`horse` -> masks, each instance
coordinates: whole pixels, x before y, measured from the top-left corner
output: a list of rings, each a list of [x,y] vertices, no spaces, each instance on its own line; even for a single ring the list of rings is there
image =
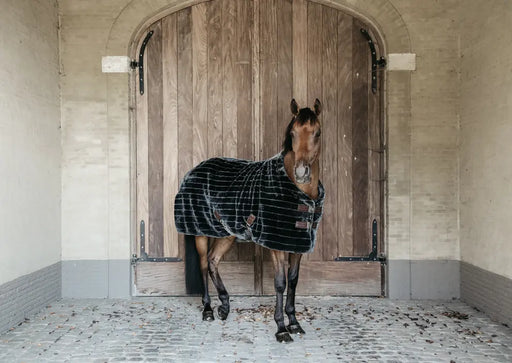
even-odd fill
[[[296,318],[295,305],[295,295],[302,255],[313,250],[316,240],[316,231],[322,214],[325,192],[319,177],[319,157],[321,149],[321,125],[319,119],[322,107],[321,102],[316,98],[313,109],[300,107],[293,98],[289,106],[293,116],[286,129],[282,152],[271,158],[263,161],[251,161],[227,158],[214,158],[204,161],[187,173],[182,182],[175,200],[175,222],[178,232],[195,236],[195,247],[198,252],[202,286],[203,321],[214,321],[214,316],[208,289],[208,273],[217,291],[221,304],[217,310],[218,319],[225,320],[230,312],[229,295],[218,271],[220,261],[235,241],[251,241],[269,249],[273,264],[276,301],[274,319],[277,325],[276,340],[280,342],[293,342],[292,334],[306,334]],[[287,287],[287,297],[285,309],[289,324],[285,325],[283,309],[283,295]],[[208,237],[215,238],[209,251]],[[287,276],[285,270],[287,252],[289,264]]]

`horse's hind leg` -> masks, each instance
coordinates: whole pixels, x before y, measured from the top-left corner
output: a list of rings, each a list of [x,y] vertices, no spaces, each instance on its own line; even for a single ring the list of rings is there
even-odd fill
[[[200,267],[203,285],[203,295],[202,299],[203,307],[203,320],[208,321],[213,321],[214,319],[213,311],[211,307],[211,300],[208,291],[208,238],[205,236],[196,236],[195,238],[196,248],[199,255],[200,263]]]
[[[283,297],[286,286],[285,263],[285,252],[271,250],[271,254],[273,262],[275,275],[274,281],[276,294],[276,304],[274,318],[276,322],[278,329],[277,333],[275,335],[278,342],[289,342],[293,341],[290,335],[285,326],[284,320],[283,305]]]
[[[212,247],[208,256],[208,265],[211,278],[218,292],[219,298],[221,302],[221,306],[217,309],[219,317],[222,321],[226,319],[230,311],[229,295],[218,272],[218,266],[222,257],[231,247],[236,237],[232,236],[217,239]]]
[[[296,318],[295,311],[295,299],[296,287],[298,282],[299,274],[300,263],[302,254],[294,254],[290,253],[289,256],[288,284],[286,305],[285,310],[289,320],[289,324],[287,330],[292,334],[306,334],[298,322]]]

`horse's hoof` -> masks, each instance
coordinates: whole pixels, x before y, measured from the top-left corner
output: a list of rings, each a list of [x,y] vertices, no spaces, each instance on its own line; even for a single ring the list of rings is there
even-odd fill
[[[293,342],[293,340],[289,333],[286,331],[282,332],[279,332],[275,334],[276,338],[279,343],[288,343]]]
[[[203,321],[207,321],[209,322],[214,321],[214,316],[213,311],[209,310],[207,311],[203,311]]]
[[[221,306],[220,306],[217,311],[218,317],[221,320],[226,320],[229,314],[229,308],[224,308]]]
[[[287,326],[287,329],[290,334],[305,334],[305,332],[299,324],[291,324]]]

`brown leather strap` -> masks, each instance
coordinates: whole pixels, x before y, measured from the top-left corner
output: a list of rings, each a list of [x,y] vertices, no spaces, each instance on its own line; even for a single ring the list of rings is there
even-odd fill
[[[318,222],[314,222],[311,224],[310,222],[306,221],[297,221],[295,224],[295,228],[300,229],[309,229],[310,227],[310,225],[313,229],[317,229],[318,225]]]
[[[219,221],[221,220],[221,217],[217,210],[214,210],[214,214],[215,218]]]
[[[303,204],[299,204],[297,208],[298,211],[303,212],[309,212],[310,208],[308,205]]]
[[[307,221],[297,221],[295,224],[295,228],[300,229],[309,229],[309,222]]]
[[[253,214],[250,214],[246,221],[247,225],[250,226],[253,224],[256,218]]]

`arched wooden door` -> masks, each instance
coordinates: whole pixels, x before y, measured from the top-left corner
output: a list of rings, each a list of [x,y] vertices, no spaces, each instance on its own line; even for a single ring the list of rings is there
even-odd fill
[[[368,27],[355,18],[339,10],[304,0],[213,0],[192,6],[162,18],[147,29],[154,33],[148,42],[144,58],[145,93],[141,95],[137,76],[137,224],[138,240],[134,252],[140,257],[145,252],[153,260],[138,261],[135,265],[135,285],[137,295],[172,295],[185,293],[185,239],[174,230],[173,203],[180,181],[188,170],[208,157],[223,156],[258,160],[280,152],[286,126],[291,119],[289,104],[293,97],[303,106],[311,106],[314,99],[319,98],[323,104],[323,141],[320,177],[326,189],[326,202],[315,251],[303,259],[298,294],[333,294],[382,295],[382,277],[380,262],[374,261],[335,261],[340,256],[368,256],[372,250],[372,223],[377,222],[377,246],[380,253],[382,230],[382,167],[381,86],[375,94],[371,89],[371,50],[359,29]],[[219,269],[231,294],[273,294],[273,274],[266,250],[251,244],[235,244],[225,257]]]

